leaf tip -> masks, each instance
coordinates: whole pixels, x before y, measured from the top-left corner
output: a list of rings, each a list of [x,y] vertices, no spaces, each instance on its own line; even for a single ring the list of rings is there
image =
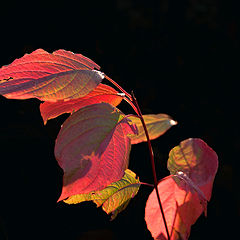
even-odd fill
[[[178,123],[178,122],[172,119],[169,121],[169,122],[171,126],[177,125]]]
[[[103,79],[105,78],[105,74],[103,72],[93,69],[95,70],[91,70],[96,73],[101,77],[99,78]]]

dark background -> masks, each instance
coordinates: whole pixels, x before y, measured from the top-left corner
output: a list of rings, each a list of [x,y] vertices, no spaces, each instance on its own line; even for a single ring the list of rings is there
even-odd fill
[[[240,3],[235,0],[187,0],[183,1],[159,0],[73,1],[46,1],[5,1],[1,4],[0,25],[0,66],[5,65],[40,47],[50,52],[61,48],[86,55],[101,66],[103,71],[128,91],[134,90],[143,113],[167,113],[180,123],[171,129],[162,137],[152,142],[156,160],[159,179],[167,175],[166,164],[170,149],[186,138],[193,137],[203,138],[219,155],[219,168],[214,185],[212,199],[208,206],[208,218],[201,217],[192,228],[190,239],[229,239],[237,233],[237,222],[240,216],[238,167],[240,143],[239,136],[239,14]],[[10,100],[0,97],[0,157],[1,161],[0,174],[0,239],[66,239],[70,240],[97,239],[152,239],[144,221],[144,210],[146,201],[151,189],[142,186],[139,192],[127,208],[111,223],[107,214],[90,202],[72,206],[56,202],[60,194],[62,173],[55,160],[53,152],[55,138],[66,115],[50,122],[44,127],[39,112],[39,101],[34,99],[21,101],[17,100]],[[152,182],[150,163],[148,157],[147,147],[145,143],[133,146],[130,159],[130,168],[137,173],[142,181]],[[126,113],[131,112],[130,108],[124,103],[119,106]]]

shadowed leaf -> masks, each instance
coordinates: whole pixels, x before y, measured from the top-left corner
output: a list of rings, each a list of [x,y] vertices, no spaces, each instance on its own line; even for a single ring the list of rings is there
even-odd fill
[[[132,170],[127,169],[122,179],[109,185],[105,189],[98,191],[93,191],[89,193],[84,194],[80,194],[69,197],[65,202],[69,204],[75,204],[80,203],[86,201],[93,201],[98,207],[102,205],[103,210],[108,214],[112,213],[111,221],[117,216],[117,214],[125,209],[129,203],[130,199],[136,195],[138,191],[140,186],[140,182],[138,178],[136,178],[136,174],[131,171]]]
[[[179,145],[175,147],[170,151],[167,166],[171,174],[176,174],[179,170],[185,174],[198,186],[204,185],[205,183],[213,181],[214,178],[217,171],[218,165],[218,159],[217,155],[203,140],[196,138],[189,138],[189,139],[182,141]]]
[[[202,204],[204,211],[206,217],[207,215],[207,201],[206,197],[202,191],[187,175],[182,172],[177,172],[176,175],[171,175],[173,178],[174,179],[176,180],[176,178],[182,180],[177,182],[181,187],[187,191],[192,191],[190,192],[194,194],[196,192],[200,201],[201,205]],[[205,194],[208,195],[208,191],[206,192],[206,187],[209,187],[209,185],[205,185],[204,191],[207,193]],[[210,201],[210,198],[209,199]]]
[[[151,114],[147,115],[143,115],[143,117],[147,127],[150,139],[152,140],[157,138],[162,135],[172,126],[177,124],[177,122],[171,119],[168,115],[164,114]],[[138,129],[138,134],[136,135],[132,135],[131,138],[131,142],[132,144],[136,144],[142,142],[147,141],[143,127],[141,121],[138,117],[132,116],[127,117],[134,123],[135,123]]]
[[[85,96],[95,88],[101,82],[104,77],[102,72],[94,70],[94,68],[99,69],[101,68],[91,60],[80,54],[75,54],[71,52],[63,50],[59,50],[52,53],[53,54],[47,52],[42,49],[38,49],[30,54],[25,54],[22,58],[14,60],[10,65],[4,66],[0,69],[0,94],[7,98],[20,99],[37,98],[44,101],[53,101],[65,99],[74,99]]]
[[[100,190],[104,188],[111,183],[120,180],[128,166],[128,162],[131,145],[129,137],[126,135],[136,133],[137,130],[125,116],[121,111],[107,103],[100,103],[87,106],[72,114],[64,123],[57,137],[55,148],[55,155],[59,165],[64,169],[63,189],[59,201],[73,195]]]
[[[79,109],[88,105],[97,103],[104,102],[108,103],[114,106],[116,106],[121,102],[122,98],[123,97],[119,96],[117,91],[111,87],[100,83],[95,89],[85,96],[81,98],[65,101],[63,100],[55,102],[45,102],[41,104],[40,105],[40,109],[43,120],[46,125],[47,120],[54,118],[64,113],[71,113],[78,110]]]

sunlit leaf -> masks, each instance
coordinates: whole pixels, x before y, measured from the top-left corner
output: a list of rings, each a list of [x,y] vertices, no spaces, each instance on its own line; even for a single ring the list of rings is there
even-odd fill
[[[136,126],[131,123],[120,110],[106,103],[100,103],[87,106],[72,114],[64,123],[57,137],[55,148],[55,155],[58,162],[64,171],[63,188],[59,201],[73,195],[101,190],[111,183],[120,180],[128,166],[128,162],[131,144],[128,134],[133,134],[137,132]]]
[[[218,166],[218,158],[216,154],[205,142],[200,139],[193,139],[191,138],[181,142],[179,146],[174,147],[169,153],[168,168],[173,175],[167,177],[158,183],[158,188],[169,232],[171,236],[171,240],[188,239],[190,233],[191,227],[196,221],[203,211],[206,213],[207,201],[211,199],[212,186]],[[155,191],[153,191],[150,195],[146,205],[145,214],[145,218],[148,228],[154,239],[162,240],[166,240],[167,236]]]
[[[103,209],[107,214],[112,213],[112,221],[117,215],[117,214],[125,209],[129,203],[130,200],[136,195],[138,191],[140,186],[140,182],[138,178],[136,178],[136,174],[131,171],[132,170],[127,169],[122,179],[109,185],[105,189],[98,191],[93,191],[89,193],[84,194],[80,194],[69,197],[65,202],[69,204],[75,204],[80,203],[86,201],[92,201],[96,203],[97,207],[102,206]]]
[[[218,159],[217,155],[214,150],[207,145],[203,140],[196,138],[189,138],[189,139],[182,141],[179,145],[175,147],[170,151],[167,166],[171,174],[175,174],[176,172],[181,171],[187,175],[198,187],[212,181],[214,178],[217,171],[218,165]]]
[[[199,199],[197,194],[180,187],[177,184],[171,177],[167,177],[161,181],[158,185],[158,190],[161,197],[161,201],[168,228],[169,233],[171,237],[170,240],[178,240],[180,239],[185,240],[189,238],[191,227],[202,213],[204,209]],[[167,236],[163,220],[159,206],[155,190],[149,195],[146,205],[145,212],[145,221],[146,221],[148,230],[151,232],[153,238],[159,240],[167,240]]]
[[[10,65],[4,66],[0,69],[0,94],[8,98],[17,99],[37,98],[46,101],[53,101],[65,99],[74,99],[85,96],[95,88],[101,82],[104,77],[102,73],[93,68],[100,69],[100,67],[91,60],[80,54],[75,54],[71,52],[63,50],[59,50],[52,53],[53,54],[47,52],[42,49],[38,49],[30,54],[25,54],[22,58],[14,60]]]
[[[173,175],[173,179],[179,179],[182,181],[177,181],[178,184],[187,191],[191,191],[193,193],[197,193],[199,199],[204,209],[205,216],[207,216],[207,201],[208,201],[206,197],[200,188],[184,173],[180,171]],[[210,189],[210,192],[212,187],[210,184],[209,184],[208,184],[204,186],[204,192],[208,195]],[[208,191],[207,189],[208,187],[209,189]],[[209,199],[210,201],[210,198]]]
[[[143,115],[143,117],[147,127],[150,139],[152,140],[157,138],[162,135],[172,126],[177,124],[177,122],[171,119],[168,115],[164,114],[150,114],[146,115]],[[137,135],[133,135],[131,136],[131,140],[132,144],[136,144],[142,142],[147,141],[143,127],[141,121],[138,117],[134,116],[129,116],[129,120],[130,118],[133,123],[135,123],[138,129],[138,133]]]
[[[100,83],[95,89],[85,96],[81,98],[69,100],[67,101],[62,100],[55,102],[45,102],[41,104],[40,103],[40,108],[41,114],[45,124],[46,124],[47,120],[54,118],[64,113],[71,113],[85,106],[92,104],[103,102],[109,103],[114,106],[116,106],[121,102],[122,98],[118,93],[116,90],[109,86]]]

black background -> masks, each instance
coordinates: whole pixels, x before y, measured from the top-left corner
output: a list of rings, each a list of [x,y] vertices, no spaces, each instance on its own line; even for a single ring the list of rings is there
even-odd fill
[[[69,1],[6,1],[1,5],[0,24],[0,66],[5,65],[40,47],[50,52],[59,49],[64,49],[85,55],[100,65],[102,70],[128,91],[134,90],[143,113],[167,113],[180,123],[171,129],[162,137],[152,142],[156,160],[159,179],[167,175],[166,163],[170,149],[186,138],[193,137],[203,138],[219,155],[219,168],[214,185],[212,199],[208,206],[208,218],[201,217],[192,228],[190,239],[230,239],[238,231],[235,225],[240,217],[238,167],[240,143],[239,136],[239,9],[239,1],[229,0],[188,0],[183,1],[159,0]],[[0,187],[0,239],[66,239],[70,240],[95,239],[152,239],[144,221],[144,210],[146,201],[151,189],[143,186],[127,208],[111,223],[109,217],[100,209],[95,208],[95,204],[87,203],[71,206],[61,203],[55,204],[61,192],[62,171],[58,166],[53,153],[55,138],[66,115],[50,122],[44,127],[39,112],[39,101],[35,99],[21,101],[17,100],[10,100],[0,97],[0,151]],[[147,147],[145,143],[133,146],[130,158],[130,169],[136,172],[142,181],[152,182],[150,163],[148,157]],[[118,106],[126,113],[130,114],[131,110],[125,103]]]

